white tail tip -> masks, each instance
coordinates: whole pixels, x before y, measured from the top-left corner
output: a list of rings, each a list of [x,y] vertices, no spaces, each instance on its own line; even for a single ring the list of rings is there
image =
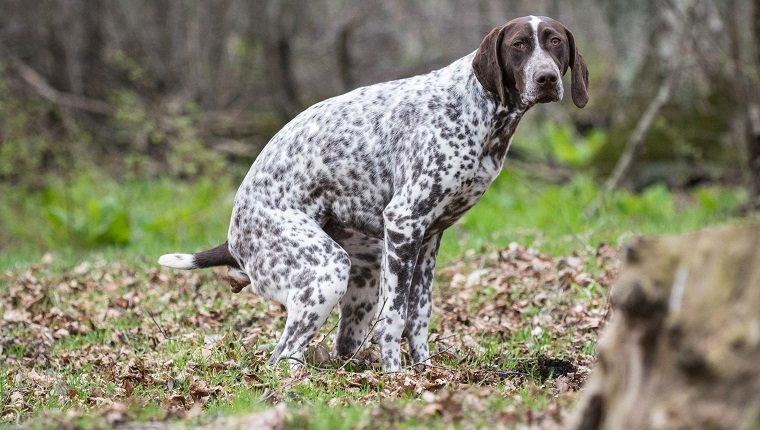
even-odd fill
[[[194,256],[191,254],[178,254],[167,254],[163,255],[158,259],[158,263],[163,266],[172,268],[181,269],[191,269],[195,268],[194,260]]]

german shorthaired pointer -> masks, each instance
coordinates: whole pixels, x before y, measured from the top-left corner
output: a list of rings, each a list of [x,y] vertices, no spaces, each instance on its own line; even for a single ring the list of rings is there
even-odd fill
[[[400,344],[403,336],[408,340],[412,363],[424,363],[429,360],[428,327],[431,311],[431,285],[441,234],[479,200],[501,169],[514,132],[523,114],[536,103],[559,101],[563,96],[562,77],[569,67],[572,71],[571,97],[578,108],[587,104],[588,73],[571,31],[550,17],[520,17],[492,30],[474,52],[437,71],[418,76],[364,87],[316,104],[293,119],[276,134],[254,162],[236,194],[227,241],[214,249],[193,254],[166,254],[159,259],[159,264],[181,270],[226,265],[240,288],[250,283],[252,292],[285,305],[288,313],[284,331],[272,354],[270,364],[290,357],[298,359],[337,303],[340,307],[340,323],[333,353],[349,355],[361,346],[376,315],[378,319],[374,335],[380,345],[384,371],[399,371],[402,365]]]

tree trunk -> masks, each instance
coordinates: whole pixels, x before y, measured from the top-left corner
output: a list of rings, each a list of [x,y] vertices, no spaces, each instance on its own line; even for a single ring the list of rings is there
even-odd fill
[[[293,57],[291,41],[295,37],[301,26],[300,7],[291,0],[258,0],[249,4],[254,22],[249,29],[249,36],[251,40],[259,40],[263,45],[264,56],[262,61],[265,68],[273,107],[283,123],[288,121],[300,110],[300,99],[297,82],[293,66]]]
[[[354,30],[352,22],[349,22],[340,29],[336,38],[336,53],[338,70],[342,87],[344,91],[349,91],[354,88],[355,84],[352,73],[352,60],[350,50],[350,40]]]
[[[673,52],[677,36],[675,26],[682,23],[675,19],[675,15],[672,11],[675,5],[671,3],[661,4],[655,0],[646,0],[646,6],[648,18],[646,32],[647,36],[641,61],[637,68],[633,81],[639,83],[632,86],[622,103],[617,99],[613,99],[608,103],[614,103],[609,110],[612,123],[604,145],[596,155],[595,164],[599,167],[601,172],[612,177],[621,159],[626,151],[626,142],[630,142],[630,137],[637,124],[642,119],[642,114],[656,97],[659,90],[657,83],[666,82],[669,74],[666,70],[666,66],[674,63],[680,52]],[[629,173],[635,166],[635,161],[645,154],[646,138],[646,134],[636,150],[635,157],[631,158],[622,181],[630,182]],[[612,28],[616,28],[621,17],[615,15],[611,21]],[[611,4],[606,6],[617,11]]]
[[[47,74],[51,85],[58,91],[70,91],[71,87],[70,72],[68,56],[65,48],[56,22],[57,8],[57,3],[46,3],[46,8],[44,12],[45,25],[47,29],[47,50],[51,60],[49,69]]]
[[[603,187],[602,191],[589,209],[588,213],[595,216],[609,194],[623,184],[630,174],[632,167],[645,150],[646,138],[659,115],[662,108],[669,100],[674,86],[678,77],[683,59],[681,55],[670,55],[665,62],[664,76],[656,94],[641,115],[627,139],[621,155]],[[684,15],[682,19],[672,23],[674,37],[672,46],[684,46],[687,39],[686,18],[690,13],[693,6],[693,1],[685,0],[681,2]]]
[[[681,236],[639,239],[625,250],[625,265],[610,294],[613,316],[599,343],[598,364],[571,419],[571,429],[678,429],[687,428],[756,429],[760,422],[760,277],[760,225],[709,230]]]
[[[751,102],[747,108],[749,125],[748,149],[748,153],[751,183],[751,207],[755,209],[760,209],[760,102],[757,101],[760,96],[760,74],[757,73],[760,66],[760,5],[756,1],[753,5],[753,21],[752,25],[753,29],[752,33],[753,37],[751,45],[755,48],[755,57],[754,64],[751,66],[755,73],[749,75],[749,80],[753,90]]]
[[[292,115],[299,104],[299,100],[295,76],[293,70],[293,59],[290,38],[291,34],[279,34],[276,39],[273,47],[274,53],[274,68],[280,88],[284,96],[283,105],[283,109]]]
[[[749,208],[756,210],[760,209],[760,104],[753,102],[748,108],[748,112],[750,125],[749,130],[749,136],[747,141],[748,147],[748,152],[750,179],[750,199]]]
[[[748,204],[749,209],[757,208],[760,204],[760,106],[755,98],[758,94],[756,82],[754,82],[750,66],[753,61],[750,56],[743,48],[739,14],[741,13],[736,0],[729,0],[728,3],[726,20],[729,30],[730,55],[732,60],[733,84],[736,99],[740,106],[737,116],[741,117],[739,123],[743,125],[738,137],[745,148],[747,160],[744,175],[746,179],[746,185],[750,198]],[[754,39],[752,45],[757,45]]]
[[[713,166],[729,161],[730,157],[715,144],[715,137],[731,127],[738,107],[732,87],[733,74],[726,66],[726,29],[710,0],[672,0],[667,2],[649,1],[650,18],[643,32],[648,36],[643,59],[625,99],[612,98],[609,108],[611,124],[602,147],[595,155],[594,163],[602,175],[612,171],[631,133],[636,127],[643,112],[658,91],[658,87],[650,83],[663,83],[673,73],[671,65],[680,62],[681,77],[668,102],[663,106],[659,115],[660,121],[655,121],[641,144],[640,156],[634,157],[626,173],[620,177],[620,185],[639,190],[656,182],[662,182],[676,187],[688,186],[692,179],[704,177]],[[680,163],[690,167],[675,168]],[[679,139],[686,134],[690,135],[689,139]]]
[[[757,44],[760,43],[760,6],[756,2],[753,6],[753,18],[752,22],[753,30],[755,54],[755,64],[760,66],[760,46]]]
[[[105,22],[103,4],[102,0],[85,0],[83,4],[83,24],[85,33],[81,77],[83,79],[82,86],[84,95],[92,98],[103,98],[107,92],[107,75],[104,63],[104,50],[105,38],[103,26]]]

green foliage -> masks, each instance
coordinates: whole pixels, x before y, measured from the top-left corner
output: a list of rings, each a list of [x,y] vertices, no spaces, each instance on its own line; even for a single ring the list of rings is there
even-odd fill
[[[5,72],[0,62],[0,181],[9,180],[19,184],[37,186],[43,183],[48,174],[57,172],[62,165],[71,165],[78,156],[83,142],[87,142],[87,137],[74,128],[70,133],[76,135],[72,139],[64,133],[63,120],[60,110],[38,100],[24,102],[13,95],[6,84]]]
[[[588,166],[602,146],[606,138],[606,133],[598,129],[594,129],[584,135],[579,135],[571,124],[561,123],[550,121],[544,121],[538,122],[534,119],[527,118],[526,121],[532,126],[519,128],[515,137],[515,143],[522,150],[534,157],[541,159],[550,160],[574,168],[579,168]]]
[[[142,255],[157,254],[176,249],[194,250],[222,242],[226,235],[234,192],[243,175],[230,174],[188,182],[169,179],[115,181],[90,172],[70,181],[55,180],[38,193],[22,187],[0,185],[0,244],[11,251],[0,256],[0,267],[17,262],[37,258],[48,249],[64,255],[75,255],[82,249]],[[673,193],[662,185],[653,185],[640,194],[614,192],[597,216],[589,218],[584,212],[600,191],[599,185],[588,176],[578,176],[566,184],[547,184],[511,167],[508,160],[504,171],[481,201],[444,235],[441,251],[441,262],[457,258],[469,250],[480,251],[507,246],[512,241],[533,246],[550,253],[568,253],[579,247],[595,246],[601,242],[615,243],[633,233],[676,233],[730,221],[734,212],[746,200],[746,194],[739,189],[717,186],[697,188],[689,192]]]
[[[58,254],[75,256],[83,249],[95,249],[106,252],[160,253],[175,247],[201,247],[221,242],[225,237],[235,185],[229,177],[186,183],[168,179],[120,182],[90,173],[69,181],[52,181],[40,192],[0,183],[0,194],[4,196],[0,201],[0,244],[11,251],[0,256],[0,265],[38,257],[47,250],[53,250]]]
[[[112,60],[115,66],[120,72],[124,73],[129,81],[138,83],[145,78],[145,71],[138,61],[130,57],[127,53],[122,50],[114,50]]]
[[[83,177],[67,183],[55,182],[48,185],[41,194],[40,204],[46,218],[51,240],[55,243],[67,243],[76,247],[88,247],[108,245],[125,245],[131,240],[132,234],[129,204],[116,193],[102,194],[94,189],[94,180]]]
[[[547,122],[544,127],[544,131],[545,139],[550,142],[551,154],[555,159],[562,163],[575,167],[579,167],[587,165],[592,159],[604,142],[606,134],[596,128],[585,136],[578,136],[570,125],[551,122]]]
[[[131,90],[118,90],[113,92],[110,101],[118,109],[113,120],[114,140],[131,148],[126,159],[126,173],[135,177],[153,176],[159,172],[178,178],[194,178],[202,175],[215,176],[223,172],[226,167],[222,156],[206,146],[200,136],[200,126],[197,121],[198,106],[191,102],[183,105],[169,103],[165,105],[151,106],[135,92]]]
[[[147,108],[136,92],[126,90],[116,90],[111,94],[110,101],[117,109],[114,119],[115,133],[114,140],[119,141],[131,141],[137,145],[142,145],[148,142],[157,142],[161,137],[156,124],[147,112]]]
[[[616,210],[627,216],[654,220],[666,220],[672,217],[675,211],[675,204],[673,197],[664,185],[660,184],[656,184],[646,189],[639,195],[624,193],[619,194],[613,201]]]
[[[148,178],[168,175],[175,178],[189,179],[201,176],[216,176],[230,170],[223,156],[209,147],[202,125],[199,120],[199,106],[193,102],[178,103],[174,102],[160,103],[151,102],[134,89],[115,89],[109,94],[108,103],[116,109],[112,117],[96,120],[101,126],[93,136],[78,127],[83,113],[65,109],[39,98],[25,100],[8,88],[3,68],[0,63],[0,180],[31,188],[48,188],[50,184],[81,170],[95,171],[112,177]],[[82,226],[75,226],[60,213],[54,211],[53,215],[62,228],[82,237]],[[271,115],[260,114],[263,133],[271,135],[281,123],[270,120]],[[140,81],[139,67],[132,65],[124,72]],[[109,216],[106,208],[92,208],[91,217]]]

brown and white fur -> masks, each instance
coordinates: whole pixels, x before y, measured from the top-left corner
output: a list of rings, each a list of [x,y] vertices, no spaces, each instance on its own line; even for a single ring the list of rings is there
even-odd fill
[[[384,370],[401,370],[401,339],[407,338],[413,363],[426,363],[430,357],[427,340],[431,306],[431,285],[441,234],[479,200],[501,169],[514,132],[522,116],[532,105],[561,100],[565,91],[561,79],[569,67],[572,71],[571,94],[576,106],[583,107],[588,101],[588,71],[570,30],[551,18],[530,16],[513,20],[489,32],[477,50],[441,69],[419,76],[363,87],[311,106],[278,131],[255,161],[236,194],[227,241],[214,249],[194,254],[166,254],[159,259],[159,264],[184,270],[227,264],[237,284],[250,284],[251,291],[287,306],[288,315],[284,331],[271,356],[271,363],[290,357],[299,358],[336,304],[340,306],[341,319],[333,352],[340,355],[349,355],[360,347],[375,317],[379,318],[374,335],[380,344]]]

